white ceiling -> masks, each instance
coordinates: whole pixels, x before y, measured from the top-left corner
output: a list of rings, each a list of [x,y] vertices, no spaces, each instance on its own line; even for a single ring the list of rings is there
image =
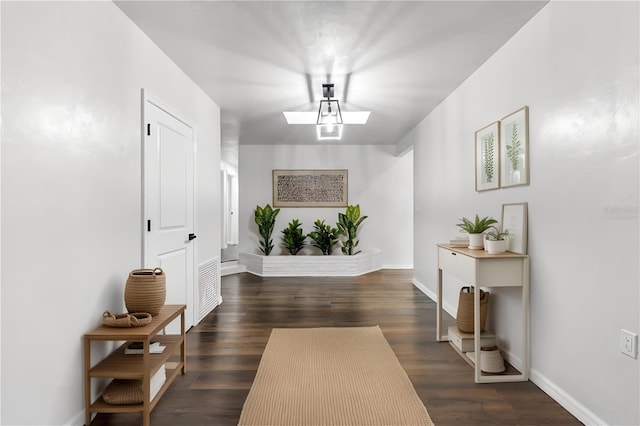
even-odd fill
[[[237,135],[240,144],[317,144],[314,125],[287,125],[282,111],[317,111],[323,82],[333,82],[343,110],[349,111],[368,110],[372,112],[367,125],[346,125],[341,144],[395,144],[498,49],[548,2],[546,1],[169,1],[115,1],[138,26],[220,106],[223,112],[223,130]]]

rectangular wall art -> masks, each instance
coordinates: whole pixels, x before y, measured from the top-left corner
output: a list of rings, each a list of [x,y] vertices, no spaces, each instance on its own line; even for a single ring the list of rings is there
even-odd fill
[[[273,170],[273,207],[284,207],[348,207],[348,169],[338,170]]]
[[[499,187],[499,139],[500,132],[499,123],[497,121],[475,132],[475,155],[476,191],[481,191],[491,189],[495,189]]]
[[[501,187],[505,187],[529,184],[529,163],[528,140],[528,107],[526,106],[501,119],[500,143]]]
[[[528,205],[525,201],[521,203],[502,204],[502,217],[501,222],[502,230],[509,232],[507,239],[507,250],[516,253],[523,254],[527,254],[528,214]]]

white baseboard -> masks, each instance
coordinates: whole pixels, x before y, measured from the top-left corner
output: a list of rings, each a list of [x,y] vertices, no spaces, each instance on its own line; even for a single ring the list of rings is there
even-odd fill
[[[223,276],[246,272],[246,266],[241,264],[237,261],[231,261],[229,262],[223,262],[221,265],[221,276]]]
[[[412,277],[412,284],[433,301],[437,303],[437,294],[432,291],[427,287],[419,281]],[[457,310],[450,304],[444,302],[443,307],[444,311],[455,318],[457,314]]]
[[[423,284],[419,281],[414,278],[412,278],[411,282],[414,283],[412,284],[433,301],[436,302],[437,300],[437,295],[429,289]]]
[[[413,265],[395,265],[383,264],[381,268],[384,269],[388,269],[395,270],[393,269],[400,270],[409,270],[413,269]]]
[[[530,380],[537,385],[537,386],[585,425],[606,425],[606,422],[600,418],[576,400],[562,389],[552,382],[545,376],[538,371],[532,368],[530,372]]]
[[[66,426],[80,426],[84,425],[85,421],[85,417],[84,419],[85,413],[83,409],[68,421],[63,424]],[[96,414],[97,413],[92,413],[91,419],[93,420]]]
[[[606,422],[601,419],[572,397],[545,376],[535,369],[531,368],[530,373],[530,380],[534,383],[544,392],[548,395],[585,425],[606,425]],[[437,294],[432,291],[422,283],[412,277],[412,284],[433,301],[437,301]],[[522,365],[522,360],[511,353],[503,351],[504,359],[519,370]],[[447,313],[454,317],[457,313],[450,304],[444,303],[443,308]]]

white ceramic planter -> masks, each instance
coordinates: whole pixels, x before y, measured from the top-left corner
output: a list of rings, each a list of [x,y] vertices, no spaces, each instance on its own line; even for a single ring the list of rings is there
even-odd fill
[[[485,250],[490,254],[496,254],[503,253],[506,251],[507,247],[507,241],[506,239],[504,240],[485,240]]]
[[[500,373],[505,371],[504,359],[503,358],[500,351],[497,347],[493,347],[489,348],[481,348],[481,354],[480,367],[482,372],[491,373]],[[475,352],[468,352],[467,355],[475,364],[476,361]]]
[[[481,233],[477,234],[469,234],[469,244],[468,248],[471,249],[483,249],[484,247],[484,233]]]

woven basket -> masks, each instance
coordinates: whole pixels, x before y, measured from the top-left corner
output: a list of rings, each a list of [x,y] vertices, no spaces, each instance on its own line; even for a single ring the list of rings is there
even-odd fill
[[[104,326],[125,328],[128,327],[136,327],[146,325],[151,323],[152,318],[149,313],[127,313],[115,314],[105,311],[103,314],[103,322]]]
[[[473,288],[467,287],[462,287],[460,290],[458,307],[456,319],[457,326],[460,331],[466,333],[474,333],[474,293]],[[481,331],[485,330],[486,317],[487,313],[490,293],[480,290],[480,327]]]
[[[103,393],[103,398],[106,403],[111,404],[127,405],[128,404],[139,404],[143,402],[143,397],[142,382],[138,380],[114,379],[105,389]]]
[[[163,271],[159,267],[154,269],[139,269],[131,271],[126,283],[124,296],[126,309],[130,312],[147,312],[153,316],[158,314],[165,303],[166,295],[166,277]]]

